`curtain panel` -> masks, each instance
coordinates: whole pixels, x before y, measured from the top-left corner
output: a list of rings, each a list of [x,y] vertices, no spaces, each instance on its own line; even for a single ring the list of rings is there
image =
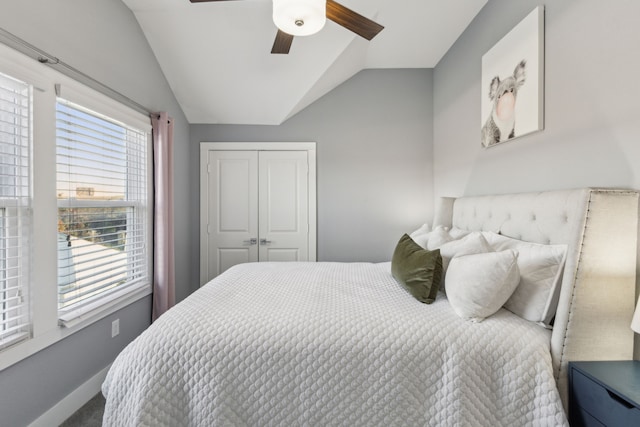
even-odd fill
[[[153,301],[152,322],[175,304],[175,272],[174,249],[174,222],[173,207],[174,203],[173,186],[173,119],[165,112],[152,114],[154,175],[154,267],[153,282]]]

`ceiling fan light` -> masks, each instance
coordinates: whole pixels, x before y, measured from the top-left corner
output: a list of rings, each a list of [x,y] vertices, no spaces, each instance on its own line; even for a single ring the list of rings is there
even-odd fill
[[[326,0],[273,0],[273,20],[276,26],[282,31],[288,34],[296,36],[303,36],[315,34],[323,28],[326,22]]]

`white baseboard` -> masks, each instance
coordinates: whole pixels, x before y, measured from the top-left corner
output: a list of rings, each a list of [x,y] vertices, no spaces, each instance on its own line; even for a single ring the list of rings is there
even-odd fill
[[[101,386],[111,365],[109,365],[100,371],[72,392],[51,408],[44,413],[30,424],[29,427],[43,427],[58,426],[84,405],[101,390]]]

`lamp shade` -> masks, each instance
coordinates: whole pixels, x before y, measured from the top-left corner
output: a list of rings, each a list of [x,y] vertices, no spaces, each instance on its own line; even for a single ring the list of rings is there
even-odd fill
[[[636,307],[634,315],[632,320],[631,327],[632,330],[637,333],[640,333],[640,298],[639,301]]]
[[[276,26],[282,31],[288,34],[296,36],[304,36],[314,34],[321,30],[324,26],[326,22],[326,0],[273,0],[273,20]]]

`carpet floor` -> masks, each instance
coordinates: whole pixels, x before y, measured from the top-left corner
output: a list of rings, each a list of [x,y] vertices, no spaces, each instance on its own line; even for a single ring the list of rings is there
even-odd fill
[[[105,400],[101,393],[99,393],[59,426],[62,427],[101,427],[105,404]]]

